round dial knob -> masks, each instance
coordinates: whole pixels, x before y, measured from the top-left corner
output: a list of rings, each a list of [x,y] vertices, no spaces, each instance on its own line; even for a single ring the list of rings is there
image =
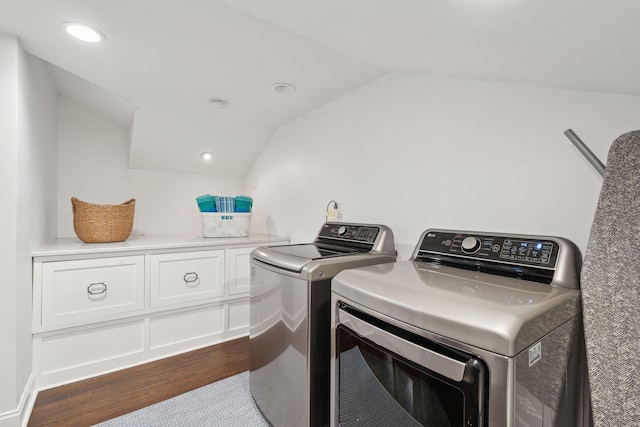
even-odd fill
[[[461,249],[462,247],[463,252],[470,254],[475,252],[480,248],[481,244],[480,240],[478,238],[469,236],[464,239],[461,244]]]
[[[341,236],[345,235],[348,230],[349,229],[345,226],[340,226],[338,229],[338,235]]]

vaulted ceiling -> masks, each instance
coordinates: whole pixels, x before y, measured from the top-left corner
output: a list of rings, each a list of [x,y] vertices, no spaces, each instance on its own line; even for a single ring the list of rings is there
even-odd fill
[[[52,64],[52,73],[60,92],[107,114],[131,129],[130,168],[242,176],[280,125],[386,73],[399,72],[640,95],[640,24],[640,2],[634,0],[606,2],[599,0],[231,0],[0,0],[0,32],[17,36],[26,51]],[[61,27],[64,22],[79,22],[93,25],[106,35],[106,41],[96,45],[70,39]],[[286,82],[297,87],[294,93],[277,93],[272,85]],[[214,153],[214,161],[204,164],[199,154],[206,151]],[[211,99],[227,100],[227,108],[216,108]]]

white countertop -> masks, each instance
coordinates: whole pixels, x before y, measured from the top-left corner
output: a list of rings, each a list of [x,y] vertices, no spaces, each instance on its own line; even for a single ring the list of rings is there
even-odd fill
[[[290,240],[286,237],[262,234],[251,234],[247,237],[211,238],[204,238],[200,236],[177,235],[155,236],[132,236],[124,242],[98,243],[85,243],[76,238],[60,238],[43,244],[32,251],[32,257],[40,257],[93,254],[104,254],[129,251],[139,251],[168,249],[201,248],[205,247],[218,248],[241,246],[259,246],[263,244]]]

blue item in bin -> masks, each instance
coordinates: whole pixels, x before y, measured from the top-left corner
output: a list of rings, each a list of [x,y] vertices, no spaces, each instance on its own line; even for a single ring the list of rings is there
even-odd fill
[[[216,212],[216,197],[210,194],[206,194],[198,197],[196,199],[200,212]]]
[[[234,197],[226,196],[217,196],[216,199],[216,208],[218,212],[234,212],[235,206],[235,202]],[[222,217],[223,220],[233,218],[232,217]]]
[[[252,203],[253,201],[251,197],[245,196],[236,196],[235,199],[235,211],[238,212],[251,212],[252,208]]]

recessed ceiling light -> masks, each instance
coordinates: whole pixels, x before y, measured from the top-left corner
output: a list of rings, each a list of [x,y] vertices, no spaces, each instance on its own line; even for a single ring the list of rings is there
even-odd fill
[[[272,89],[276,92],[282,94],[291,93],[296,91],[296,87],[289,83],[276,83],[272,85]]]
[[[213,98],[209,100],[211,106],[215,108],[221,109],[227,107],[228,105],[228,101],[224,99]]]
[[[213,154],[210,152],[204,152],[200,155],[203,160],[208,161],[212,160],[213,158]]]
[[[107,38],[99,31],[86,25],[77,23],[65,23],[64,26],[68,34],[80,40],[91,43],[95,43],[100,42]]]

